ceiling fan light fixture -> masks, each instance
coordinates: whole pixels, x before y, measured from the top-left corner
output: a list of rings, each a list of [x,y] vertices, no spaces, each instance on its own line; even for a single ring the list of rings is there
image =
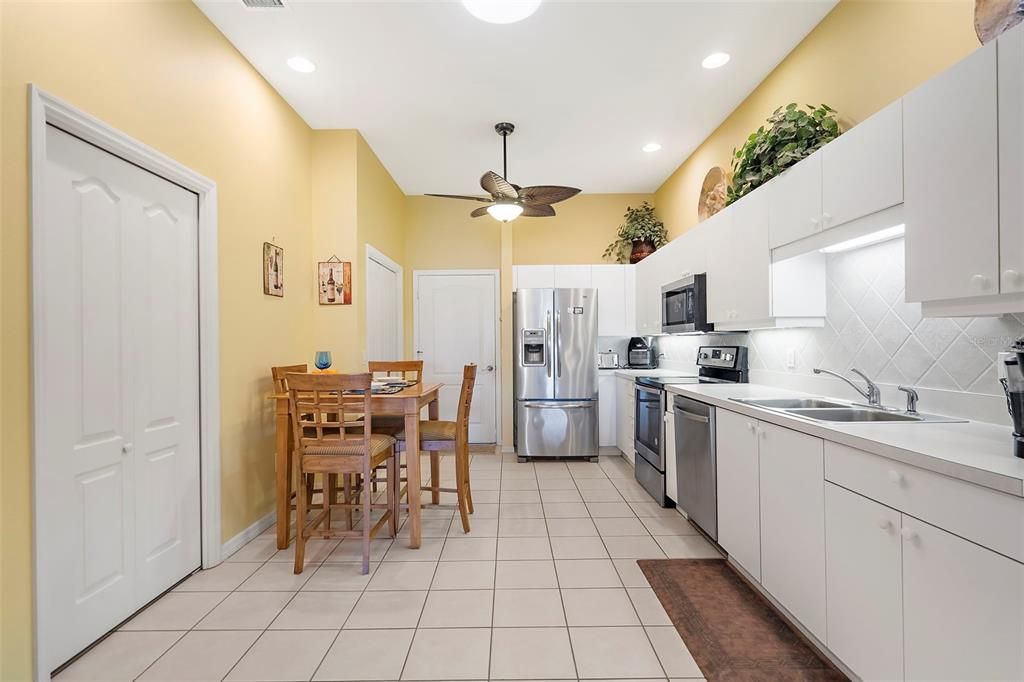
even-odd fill
[[[514,23],[525,19],[532,15],[539,7],[541,0],[461,0],[464,7],[476,18],[489,23],[502,24]]]
[[[523,213],[523,206],[514,202],[498,202],[493,204],[486,209],[488,213],[495,219],[503,223],[513,221]]]

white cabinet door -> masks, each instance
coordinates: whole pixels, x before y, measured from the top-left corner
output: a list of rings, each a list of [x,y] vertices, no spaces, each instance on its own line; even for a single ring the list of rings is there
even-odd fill
[[[825,483],[826,566],[827,584],[827,646],[863,680],[897,680],[903,677],[903,643],[900,513],[867,498],[830,483]]]
[[[624,336],[634,336],[637,332],[637,319],[635,279],[636,269],[634,265],[623,265],[624,273],[624,295],[623,304],[625,313],[624,316],[624,324],[622,332]]]
[[[599,446],[616,446],[616,428],[617,424],[616,413],[617,408],[616,395],[616,387],[617,379],[612,372],[606,371],[599,374],[598,384],[599,398]]]
[[[730,261],[728,268],[731,275],[727,281],[727,294],[729,301],[729,319],[736,321],[749,321],[762,320],[772,316],[771,303],[771,269],[768,224],[768,202],[770,195],[765,188],[760,188],[730,206],[732,214],[729,227],[729,240],[732,246],[724,256]]]
[[[902,102],[896,101],[854,127],[824,147],[821,152],[822,180],[821,189],[822,229],[827,229],[896,205],[903,201],[903,179]]]
[[[716,434],[718,505],[718,542],[732,558],[757,580],[761,580],[760,553],[760,530],[758,444],[757,432],[758,422],[748,417],[719,408],[716,412]]]
[[[820,150],[790,168],[756,191],[768,192],[770,198],[768,202],[770,247],[774,248],[800,239],[820,231],[821,227],[822,201],[822,152]]]
[[[666,494],[668,498],[674,502],[678,500],[678,489],[675,436],[675,415],[672,405],[671,395],[668,401],[668,407],[664,415],[664,438],[665,464]]]
[[[661,332],[661,295],[660,286],[657,282],[656,263],[646,259],[634,266],[635,277],[636,323],[637,333],[641,335],[657,334]]]
[[[554,286],[558,288],[588,288],[592,287],[592,279],[591,270],[592,266],[588,265],[556,265],[554,268]]]
[[[902,521],[903,547],[903,626],[906,680],[1024,680],[1024,566],[1007,558],[904,514]]]
[[[1000,258],[1000,293],[1024,292],[1024,128],[1021,124],[1024,119],[1024,26],[1019,26],[1002,34],[997,41],[998,65],[999,144]]]
[[[997,293],[999,269],[999,204],[996,42],[980,48],[960,62],[905,96],[903,101],[904,115],[905,216],[906,228],[906,300],[912,302],[947,300]]]
[[[595,265],[591,267],[591,284],[598,292],[598,336],[626,336],[631,334],[626,327],[626,304],[627,300],[626,273],[629,266],[621,265]]]
[[[707,310],[708,320],[712,322],[728,322],[734,296],[732,289],[737,275],[733,270],[729,244],[732,237],[730,224],[733,210],[730,206],[701,223],[703,231],[702,240],[706,246],[707,280]]]
[[[555,266],[551,265],[521,265],[516,267],[516,275],[515,279],[517,288],[553,288],[555,286]]]
[[[623,377],[616,377],[616,439],[620,450],[627,459],[632,463],[634,458],[634,385],[631,379]]]
[[[826,610],[823,440],[763,422],[759,426],[759,460],[762,584],[784,607],[821,641],[826,641]]]

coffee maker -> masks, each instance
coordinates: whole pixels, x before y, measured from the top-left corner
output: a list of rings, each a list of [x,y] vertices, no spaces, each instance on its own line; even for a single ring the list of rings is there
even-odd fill
[[[1015,342],[1009,351],[999,353],[999,365],[1000,380],[1006,395],[1008,409],[1013,425],[1013,452],[1016,457],[1024,458],[1024,336]]]

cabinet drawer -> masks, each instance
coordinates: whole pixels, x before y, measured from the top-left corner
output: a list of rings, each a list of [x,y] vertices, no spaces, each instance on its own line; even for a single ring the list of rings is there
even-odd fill
[[[1024,562],[1024,499],[998,492],[838,444],[825,442],[825,479],[1017,560]]]

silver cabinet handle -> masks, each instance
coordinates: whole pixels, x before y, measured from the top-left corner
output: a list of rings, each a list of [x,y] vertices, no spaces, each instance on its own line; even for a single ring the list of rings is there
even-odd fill
[[[562,403],[558,404],[554,403],[528,402],[522,404],[525,408],[547,409],[588,409],[594,406],[594,402],[568,403]]]
[[[703,423],[709,423],[710,419],[704,416],[698,415],[681,410],[675,411],[684,418],[689,420],[698,422]]]

